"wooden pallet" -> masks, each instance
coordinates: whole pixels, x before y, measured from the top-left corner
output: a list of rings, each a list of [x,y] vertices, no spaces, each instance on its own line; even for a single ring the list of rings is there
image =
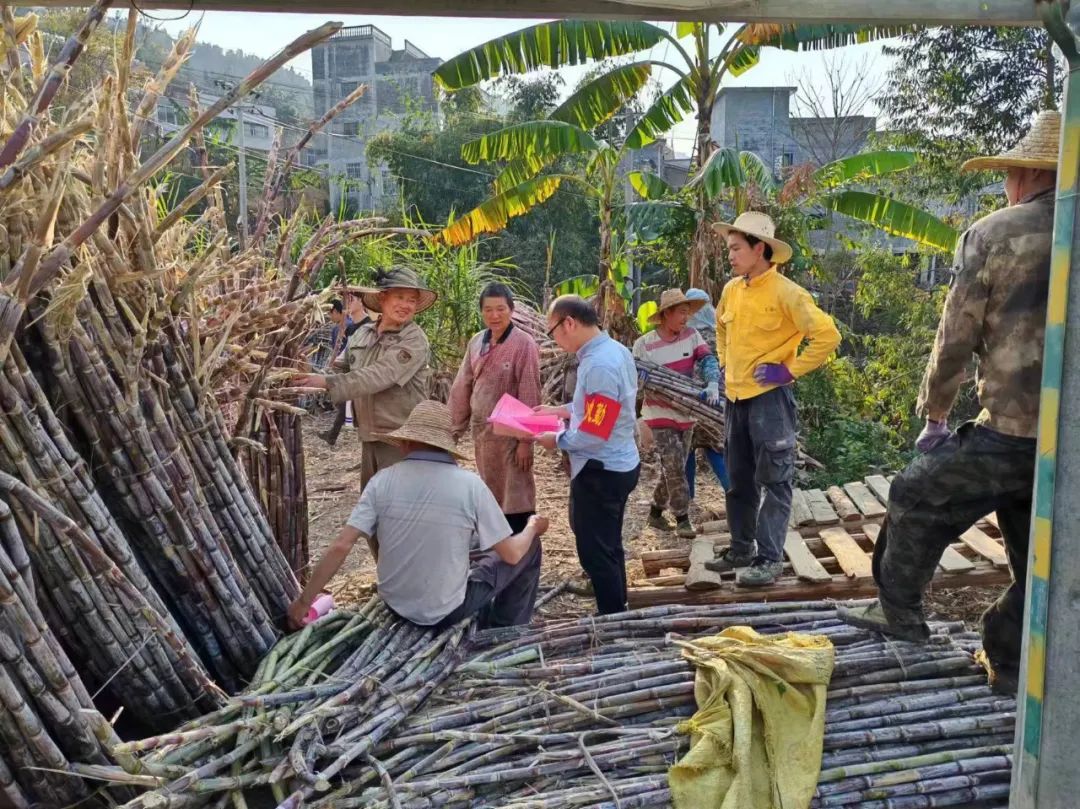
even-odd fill
[[[647,578],[629,589],[629,603],[632,608],[669,603],[720,603],[758,599],[789,600],[867,597],[876,593],[871,566],[873,549],[885,511],[889,482],[883,476],[872,476],[863,481],[822,490],[796,491],[785,549],[786,558],[784,572],[774,585],[761,589],[735,587],[733,573],[702,575],[701,559],[705,557],[710,539],[715,553],[731,542],[724,519],[703,524],[701,537],[694,541],[693,571],[690,548],[643,552],[640,560]],[[940,588],[1006,584],[1011,577],[995,515],[990,515],[959,537],[944,553],[931,586]]]

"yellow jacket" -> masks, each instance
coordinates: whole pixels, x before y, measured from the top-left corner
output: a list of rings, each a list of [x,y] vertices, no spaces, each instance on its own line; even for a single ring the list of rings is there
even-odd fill
[[[717,354],[720,365],[725,368],[725,395],[731,401],[755,397],[776,386],[761,386],[752,375],[757,365],[778,363],[786,365],[794,377],[798,378],[814,370],[824,363],[840,343],[841,336],[832,319],[817,306],[808,292],[773,268],[749,281],[740,276],[725,284],[717,310]],[[800,355],[797,350],[805,337],[810,342]]]

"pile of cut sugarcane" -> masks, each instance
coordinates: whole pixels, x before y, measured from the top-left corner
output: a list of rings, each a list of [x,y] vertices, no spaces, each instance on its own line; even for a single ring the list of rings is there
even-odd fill
[[[357,613],[333,613],[278,643],[261,665],[250,689],[217,711],[165,735],[119,745],[113,750],[137,776],[116,767],[75,768],[116,783],[148,788],[127,807],[217,806],[272,790],[279,807],[514,807],[518,809],[671,805],[666,772],[689,746],[679,723],[695,712],[694,671],[674,641],[745,624],[763,633],[798,632],[826,635],[836,647],[836,665],[828,695],[823,763],[814,807],[856,806],[889,809],[959,805],[1004,806],[1007,800],[1015,701],[993,695],[971,656],[979,641],[959,624],[936,624],[927,646],[891,641],[841,624],[829,602],[664,607],[469,634],[463,624],[439,634],[396,619],[374,598]]]
[[[306,282],[345,242],[387,232],[380,221],[323,222],[303,240],[298,216],[284,221],[271,214],[305,141],[364,91],[359,87],[291,148],[271,153],[261,208],[248,245],[235,245],[228,237],[220,182],[230,167],[208,165],[201,129],[285,63],[340,28],[329,23],[299,38],[207,109],[191,94],[191,124],[152,152],[149,126],[158,101],[194,45],[194,29],[179,40],[158,74],[137,81],[132,60],[138,16],[133,10],[117,53],[117,69],[89,93],[66,88],[65,78],[107,10],[104,0],[91,8],[77,31],[49,64],[33,15],[16,19],[8,6],[0,7],[0,227],[7,245],[0,255],[0,651],[0,806],[62,806],[87,796],[87,784],[70,775],[70,765],[107,766],[116,737],[92,704],[144,730],[164,729],[222,707],[227,692],[243,688],[279,637],[283,613],[298,591],[297,573],[306,562],[306,515],[298,409],[288,402],[304,392],[281,384],[302,362],[302,337],[321,316],[322,300]],[[201,185],[172,205],[162,170],[189,146],[203,156]]]

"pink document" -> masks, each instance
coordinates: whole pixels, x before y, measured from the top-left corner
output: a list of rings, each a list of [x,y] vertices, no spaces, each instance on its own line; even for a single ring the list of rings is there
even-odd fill
[[[508,394],[504,394],[497,403],[488,420],[496,434],[521,438],[533,437],[545,432],[556,432],[561,429],[562,423],[560,417],[534,413],[532,408]]]

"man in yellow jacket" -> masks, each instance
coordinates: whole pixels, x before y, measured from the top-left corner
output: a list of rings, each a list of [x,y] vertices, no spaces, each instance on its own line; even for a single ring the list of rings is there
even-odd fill
[[[724,288],[717,309],[717,357],[725,372],[726,415],[725,422],[725,451],[731,485],[726,494],[727,518],[732,540],[718,558],[705,564],[709,569],[721,572],[744,567],[735,580],[741,587],[770,585],[782,572],[784,547],[790,514],[796,450],[797,415],[792,382],[822,365],[842,340],[832,318],[820,309],[806,290],[779,273],[776,266],[791,259],[791,246],[774,237],[775,225],[767,215],[750,211],[739,216],[734,223],[713,226],[725,240],[734,277]],[[809,341],[802,353],[797,352],[804,339]]]

